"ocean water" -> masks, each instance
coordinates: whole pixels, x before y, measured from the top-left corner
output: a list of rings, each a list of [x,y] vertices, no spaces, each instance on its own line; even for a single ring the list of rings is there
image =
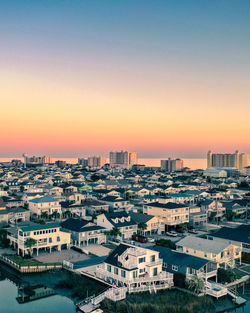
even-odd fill
[[[193,170],[198,169],[205,169],[206,167],[206,159],[202,158],[193,159],[189,158],[191,159],[183,159],[185,168],[186,167],[188,167]],[[147,166],[160,166],[160,162],[162,158],[139,158],[138,160],[138,164],[144,164]],[[52,157],[51,159],[53,163],[54,162],[57,160],[63,160],[70,164],[76,164],[78,160],[78,158],[67,158],[61,157],[63,158],[58,157],[56,158]],[[13,159],[19,159],[23,161],[23,158],[17,157],[18,158],[13,157],[11,158],[0,158],[0,162],[9,162]]]

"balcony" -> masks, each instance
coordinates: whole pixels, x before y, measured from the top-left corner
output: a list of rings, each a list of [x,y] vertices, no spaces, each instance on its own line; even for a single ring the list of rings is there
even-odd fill
[[[127,277],[122,277],[113,273],[108,271],[101,265],[102,266],[97,266],[96,271],[96,275],[97,277],[106,281],[110,279],[113,279],[123,283],[128,284],[126,285],[137,283],[146,283],[159,281],[161,282],[165,282],[169,284],[173,281],[173,275],[174,274],[163,271],[156,276],[150,276],[138,277],[131,279],[125,278]]]
[[[157,259],[159,260],[156,260],[152,262],[147,263],[146,266],[149,267],[160,265],[164,264],[163,263],[163,260],[161,259]]]
[[[136,248],[132,247],[128,249],[127,248],[126,253],[137,257],[139,256],[143,256],[146,255],[146,251],[137,247]]]
[[[89,239],[96,238],[104,236],[104,234],[102,233],[96,233],[92,234],[88,234],[87,237]]]

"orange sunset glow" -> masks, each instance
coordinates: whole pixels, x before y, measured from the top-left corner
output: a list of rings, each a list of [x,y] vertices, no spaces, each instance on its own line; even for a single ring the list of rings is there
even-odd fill
[[[92,29],[91,19],[95,17],[94,11],[84,23],[75,11],[63,25],[63,18],[67,16],[66,7],[63,16],[54,16],[45,9],[40,12],[33,7],[30,9],[38,19],[38,26],[33,18],[14,26],[10,24],[15,17],[14,13],[0,22],[6,29],[0,54],[1,116],[0,130],[1,156],[19,155],[25,151],[32,153],[45,153],[50,155],[74,156],[91,152],[107,154],[110,149],[134,149],[143,157],[155,157],[167,154],[196,157],[203,157],[208,149],[224,151],[240,150],[250,152],[250,104],[249,74],[246,70],[243,60],[249,65],[249,54],[243,52],[240,59],[231,51],[229,42],[219,43],[208,36],[207,43],[188,24],[185,33],[192,42],[182,52],[182,29],[176,28],[176,37],[168,33],[160,38],[153,38],[152,34],[157,31],[153,25],[148,35],[138,30],[127,29],[124,34],[125,25],[119,23],[117,30],[113,29],[115,22],[109,21],[107,16]],[[205,53],[202,47],[210,44],[213,40],[218,49],[216,53],[210,48]],[[194,20],[208,34],[207,21]],[[177,21],[167,21],[163,28],[174,26]],[[221,33],[225,31],[223,24],[214,24]],[[238,33],[232,24],[231,31],[236,38]],[[143,14],[139,17],[146,26]],[[47,25],[41,18],[48,18]],[[36,36],[36,30],[40,35],[39,40]],[[102,33],[99,39],[98,31]]]

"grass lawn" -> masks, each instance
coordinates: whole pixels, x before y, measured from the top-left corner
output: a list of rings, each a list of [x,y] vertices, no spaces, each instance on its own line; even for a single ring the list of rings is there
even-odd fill
[[[61,264],[59,263],[43,263],[35,259],[31,258],[30,259],[22,258],[21,256],[15,255],[14,255],[7,256],[9,260],[10,260],[20,265],[21,266],[35,266],[44,265]]]

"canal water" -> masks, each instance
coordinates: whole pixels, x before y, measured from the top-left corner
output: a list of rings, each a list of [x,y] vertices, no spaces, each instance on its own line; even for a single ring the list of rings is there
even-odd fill
[[[19,301],[23,299],[22,284],[20,281],[16,281],[16,279],[12,279],[9,275],[5,275],[6,273],[1,271],[0,267],[0,313],[75,313],[75,306],[72,300],[64,296],[58,295],[57,294],[48,296],[43,298],[39,298],[31,301],[29,297],[27,296],[24,301]],[[232,311],[236,313],[250,313],[250,304],[249,300],[245,306]],[[23,302],[25,303],[18,303]]]
[[[38,299],[32,301],[28,301],[24,303],[18,303],[17,299],[18,295],[18,286],[13,282],[6,278],[0,281],[0,312],[3,313],[75,313],[75,306],[73,302],[69,298],[57,295],[53,295],[51,296]]]

